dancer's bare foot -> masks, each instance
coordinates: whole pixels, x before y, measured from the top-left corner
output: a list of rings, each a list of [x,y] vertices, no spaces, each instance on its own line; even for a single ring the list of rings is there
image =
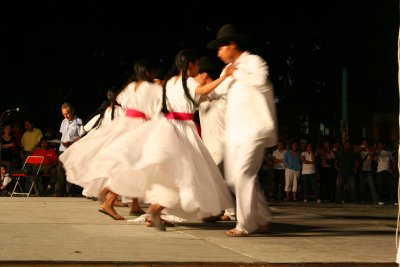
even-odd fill
[[[150,216],[149,222],[150,220],[153,227],[154,226],[161,231],[166,231],[166,226],[165,221],[162,221],[161,218],[161,212],[164,208],[164,207],[158,204],[151,204],[148,209],[147,212]]]
[[[146,212],[141,209],[137,210],[130,210],[129,215],[134,216],[140,216],[146,213]]]
[[[226,232],[225,231],[225,235],[231,237],[248,237],[249,235],[245,232],[235,228],[230,230]]]
[[[137,198],[133,198],[132,201],[131,208],[129,214],[132,216],[140,216],[146,213],[141,209],[141,207],[140,206]]]
[[[103,213],[111,217],[116,220],[125,220],[125,218],[117,213],[114,209],[108,206],[104,203],[99,210],[99,212]]]
[[[220,216],[219,220],[222,221],[231,221],[231,218],[227,215],[223,215],[221,216]]]
[[[202,218],[202,221],[205,222],[213,223],[219,221],[226,221],[226,219],[225,216],[230,221],[230,220],[229,216],[226,216],[224,215],[224,211],[223,210],[220,214],[216,215],[214,215]]]
[[[98,200],[99,202],[103,202],[105,201],[107,196],[110,191],[108,188],[103,188],[100,192],[98,196]]]
[[[119,200],[117,200],[116,202],[115,200],[114,206],[119,207],[128,207],[128,204],[126,203],[124,203]]]
[[[119,213],[115,210],[114,205],[117,199],[118,199],[118,195],[111,191],[108,192],[107,197],[101,206],[101,210],[106,211],[102,213],[106,213],[112,217],[117,220],[125,220],[125,218],[118,214]]]

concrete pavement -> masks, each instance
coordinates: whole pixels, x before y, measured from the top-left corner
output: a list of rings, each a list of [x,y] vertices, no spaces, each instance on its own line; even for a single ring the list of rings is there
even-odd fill
[[[130,221],[129,208],[117,208],[118,212],[129,219],[125,221],[117,221],[97,211],[100,203],[83,198],[21,197],[0,197],[0,237],[2,241],[0,252],[0,266],[235,266],[376,266],[395,267],[396,251],[395,237],[398,207],[390,205],[384,206],[344,204],[290,203],[279,202],[270,204],[274,217],[269,234],[238,238],[224,236],[225,231],[234,227],[234,222],[203,223],[199,221],[182,222],[164,232],[157,231],[154,227],[146,227],[142,223]]]

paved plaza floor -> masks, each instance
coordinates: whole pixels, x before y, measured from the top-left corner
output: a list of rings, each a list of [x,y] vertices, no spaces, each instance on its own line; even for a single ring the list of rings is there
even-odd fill
[[[298,203],[275,202],[270,204],[274,217],[269,234],[246,237],[227,237],[223,233],[235,226],[233,222],[204,223],[200,221],[184,221],[162,232],[138,222],[133,222],[134,217],[129,216],[129,208],[117,208],[118,212],[126,217],[126,221],[117,221],[99,212],[99,203],[85,198],[17,197],[0,197],[0,236],[1,240],[0,259],[0,266],[174,266],[342,266],[377,266],[394,267],[396,256],[396,232],[398,207],[393,205],[377,206],[373,205]]]

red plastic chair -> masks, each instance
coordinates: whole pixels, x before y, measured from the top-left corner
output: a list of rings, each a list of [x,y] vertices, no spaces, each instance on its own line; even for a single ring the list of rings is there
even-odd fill
[[[15,195],[23,195],[27,197],[29,197],[33,188],[37,188],[37,177],[41,175],[40,172],[41,168],[43,164],[44,158],[43,156],[28,156],[25,161],[21,170],[14,171],[11,175],[13,178],[17,178],[11,195],[12,198]],[[24,190],[24,188],[21,184],[21,178],[26,178],[26,176],[30,178],[32,183],[28,191]],[[35,171],[30,171],[33,170]]]

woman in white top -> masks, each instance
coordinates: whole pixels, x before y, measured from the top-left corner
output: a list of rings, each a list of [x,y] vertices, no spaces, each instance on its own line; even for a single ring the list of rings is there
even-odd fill
[[[223,173],[223,159],[225,135],[225,124],[224,126],[226,103],[226,96],[227,92],[215,94],[212,91],[207,97],[207,101],[203,101],[199,106],[199,112],[202,134],[202,138],[204,142],[215,162]],[[216,69],[209,59],[206,57],[201,57],[199,63],[199,73],[196,78],[200,85],[203,85],[211,82],[217,78],[219,74],[215,74]]]
[[[163,118],[150,122],[138,128],[127,138],[122,136],[99,153],[98,162],[104,163],[103,167],[94,166],[107,170],[110,178],[108,185],[111,190],[125,196],[143,198],[146,203],[152,203],[147,211],[151,217],[151,222],[161,230],[165,230],[165,225],[160,216],[162,210],[175,215],[190,219],[200,219],[207,216],[219,214],[220,211],[233,206],[232,198],[223,178],[206,147],[202,141],[194,120],[194,113],[199,96],[207,94],[225,79],[231,72],[229,68],[225,75],[206,85],[200,86],[193,77],[198,73],[198,61],[194,52],[190,50],[181,50],[175,58],[175,70],[168,75],[163,90],[163,110],[167,115]],[[108,159],[107,155],[118,150],[119,157],[124,160]]]
[[[199,113],[202,138],[214,161],[222,173],[224,168],[223,164],[225,136],[225,113],[226,107],[227,89],[224,87],[219,87],[206,96],[206,101],[202,101],[199,107]],[[201,57],[199,61],[199,74],[194,78],[202,85],[209,83],[216,79],[220,73],[216,73],[217,68],[212,63],[208,57]],[[203,218],[204,222],[229,221],[235,219],[235,212],[233,208],[225,211],[222,211],[220,215]]]
[[[310,190],[314,193],[318,203],[320,203],[319,192],[317,189],[317,177],[316,160],[316,156],[312,146],[309,142],[306,147],[306,151],[305,151],[301,153],[302,169],[302,173],[301,173],[303,180],[303,195],[304,203],[308,202]]]
[[[281,141],[279,141],[277,145],[277,147],[273,152],[272,154],[273,158],[273,168],[274,178],[273,199],[276,200],[283,200],[285,197],[285,190],[284,192],[285,184],[285,171],[284,158],[286,151]]]
[[[97,110],[97,115],[93,116],[84,126],[86,133],[85,139],[80,145],[88,147],[88,144],[90,144],[90,136],[98,129],[102,126],[108,124],[116,118],[120,117],[124,115],[124,111],[122,107],[116,102],[116,97],[119,91],[116,87],[112,87],[107,90],[107,97],[108,101],[103,102],[101,106]],[[104,184],[104,180],[98,179],[92,183],[83,188],[82,194],[88,198],[97,199],[99,191]],[[98,150],[98,145],[90,147],[95,150]],[[92,153],[96,151],[91,151],[91,152],[87,150],[87,153]]]
[[[90,134],[90,138],[82,138],[80,142],[68,149],[68,153],[64,153],[60,159],[63,163],[67,171],[67,178],[69,182],[77,184],[86,189],[90,195],[97,196],[107,181],[108,171],[103,168],[97,167],[97,155],[108,145],[113,142],[118,138],[122,136],[129,138],[130,132],[148,120],[159,116],[161,108],[162,96],[162,87],[153,83],[153,76],[148,62],[144,60],[140,60],[134,63],[134,74],[133,81],[128,84],[118,95],[116,100],[124,110],[125,115],[114,119],[113,121],[104,125],[97,130]],[[103,205],[99,211],[106,213],[117,220],[124,219],[122,216],[118,215],[114,208],[110,209],[111,205]],[[117,150],[107,155],[108,160],[120,160],[121,153]],[[102,162],[100,162],[99,166],[103,166]]]
[[[112,87],[107,90],[107,101],[104,101],[101,106],[97,110],[97,114],[90,119],[84,126],[84,128],[87,134],[92,133],[103,125],[108,123],[114,120],[114,118],[120,117],[124,115],[124,110],[121,106],[116,100],[117,95],[118,95],[120,90],[116,87]]]

